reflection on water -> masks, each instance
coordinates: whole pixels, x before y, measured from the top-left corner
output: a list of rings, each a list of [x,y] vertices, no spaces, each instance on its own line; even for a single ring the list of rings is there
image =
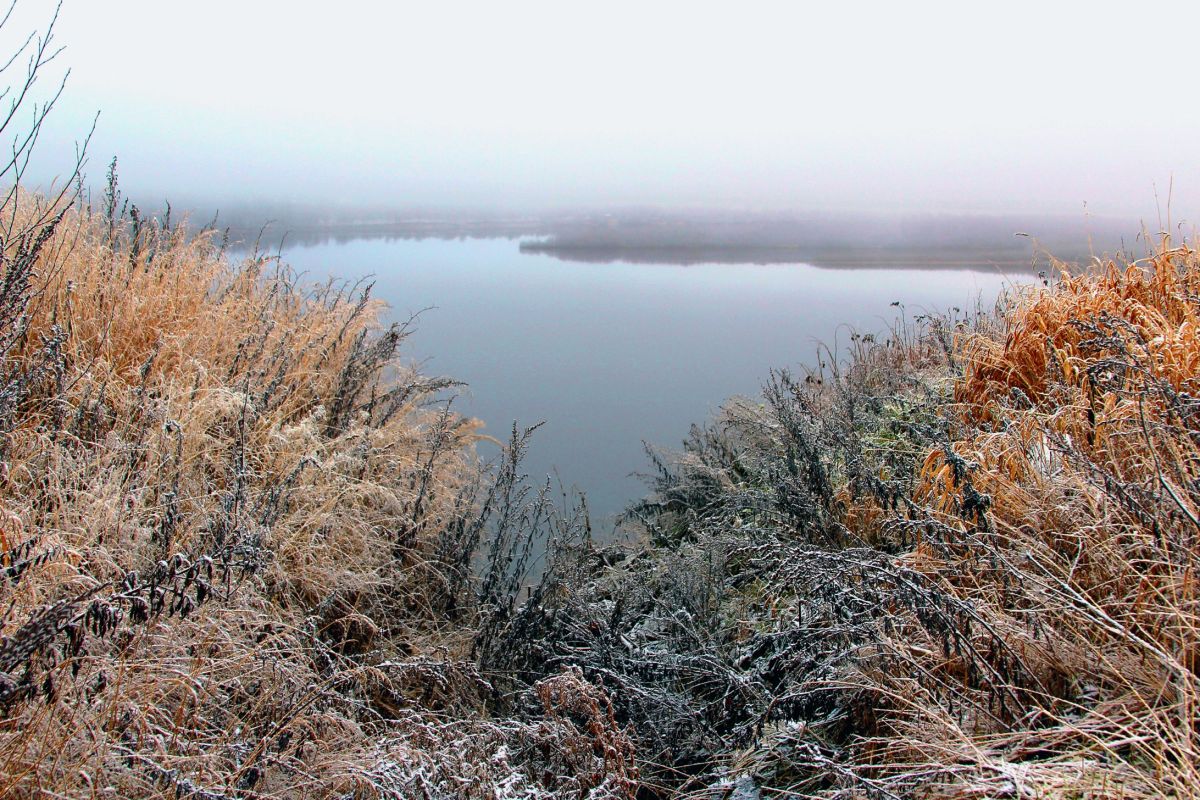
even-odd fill
[[[489,434],[504,440],[513,423],[547,422],[537,435],[526,467],[533,476],[557,474],[565,486],[582,487],[596,516],[613,515],[645,490],[632,472],[646,469],[642,442],[677,447],[693,422],[703,421],[731,394],[755,394],[771,368],[813,364],[819,343],[847,342],[851,330],[880,332],[898,315],[891,303],[901,301],[907,314],[992,301],[1003,286],[1028,275],[987,271],[889,269],[829,270],[806,265],[574,263],[520,250],[515,239],[364,240],[284,247],[284,260],[314,279],[375,277],[375,295],[391,305],[391,317],[402,320],[427,307],[408,343],[408,356],[425,363],[424,371],[459,378],[470,385],[455,407],[485,421]]]

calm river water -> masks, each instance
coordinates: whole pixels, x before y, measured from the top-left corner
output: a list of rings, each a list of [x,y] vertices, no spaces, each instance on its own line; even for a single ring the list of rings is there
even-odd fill
[[[452,376],[468,383],[455,407],[486,422],[486,433],[505,440],[515,419],[523,425],[546,421],[535,437],[526,466],[532,477],[555,476],[555,481],[584,490],[598,523],[646,492],[643,482],[632,473],[648,468],[642,442],[677,448],[693,422],[706,420],[730,395],[755,395],[770,369],[815,363],[818,343],[847,342],[851,331],[880,332],[901,312],[890,304],[901,301],[908,315],[991,301],[1004,286],[1028,278],[1028,270],[990,271],[819,268],[808,265],[583,263],[520,252],[514,239],[364,239],[283,248],[284,260],[313,279],[374,277],[376,297],[387,301],[396,320],[426,308],[406,346],[406,357],[424,363],[424,373]]]

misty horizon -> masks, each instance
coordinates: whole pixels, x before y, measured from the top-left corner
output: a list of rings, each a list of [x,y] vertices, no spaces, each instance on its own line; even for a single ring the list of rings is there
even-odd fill
[[[1180,102],[1164,122],[1143,109],[1189,71],[1185,48],[1157,48],[1149,59],[1094,55],[1103,43],[1149,41],[1162,24],[1186,28],[1200,19],[1196,8],[1163,4],[1134,13],[1090,7],[1086,13],[1011,4],[1001,13],[941,4],[853,9],[756,4],[732,16],[716,6],[607,4],[602,12],[549,5],[378,8],[368,3],[344,3],[337,15],[315,14],[288,4],[170,6],[140,1],[111,4],[65,3],[56,29],[57,71],[72,70],[67,88],[42,135],[34,183],[68,174],[74,147],[101,113],[89,147],[88,184],[98,188],[111,157],[119,158],[121,182],[130,195],[189,207],[286,202],[543,213],[565,209],[645,207],[687,210],[980,213],[1120,216],[1128,219],[1185,221],[1200,197],[1199,109]],[[44,25],[54,3],[20,3],[8,36]]]

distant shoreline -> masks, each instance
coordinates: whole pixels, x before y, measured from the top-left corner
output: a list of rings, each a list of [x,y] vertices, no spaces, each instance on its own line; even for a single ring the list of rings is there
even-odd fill
[[[1047,262],[1047,253],[1067,262],[1088,262],[1094,254],[1125,252],[1129,246],[1116,231],[1129,231],[1129,226],[1110,219],[991,215],[777,215],[749,213],[626,211],[534,215],[399,213],[373,218],[329,218],[313,212],[268,216],[266,208],[258,212],[243,210],[227,228],[237,250],[257,245],[268,253],[287,246],[305,246],[373,239],[514,239],[522,253],[545,255],[569,262],[607,263],[620,262],[686,265],[705,263],[760,264],[803,263],[825,268],[848,269],[913,268],[936,270],[1032,269]],[[274,219],[264,226],[258,219]]]
[[[971,250],[915,251],[879,249],[833,248],[815,250],[798,247],[712,246],[707,247],[663,246],[628,247],[617,245],[575,245],[541,241],[521,241],[519,248],[524,253],[547,255],[567,262],[656,264],[686,266],[707,263],[758,265],[804,264],[821,268],[853,270],[898,268],[911,269],[989,271],[995,268],[1031,269],[1034,261],[1028,253]]]

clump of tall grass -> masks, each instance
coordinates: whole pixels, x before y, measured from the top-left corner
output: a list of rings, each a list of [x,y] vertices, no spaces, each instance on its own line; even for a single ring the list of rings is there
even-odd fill
[[[611,718],[604,693],[571,672],[550,676],[519,695],[528,710],[519,720],[493,717],[497,691],[470,655],[474,641],[512,610],[533,539],[546,524],[544,498],[523,488],[517,465],[525,439],[517,434],[496,471],[475,457],[476,423],[452,412],[442,395],[454,382],[419,375],[398,357],[408,327],[382,324],[368,286],[306,285],[275,259],[256,254],[234,261],[215,231],[190,232],[165,216],[148,216],[122,200],[113,171],[102,208],[15,192],[0,213],[7,223],[0,282],[0,796],[255,797],[628,796],[633,766],[629,743]],[[489,565],[478,579],[475,556],[491,541]]]
[[[568,663],[611,691],[618,720],[631,722],[645,782],[666,794],[777,791],[786,796],[1191,797],[1200,785],[1200,741],[1196,725],[1200,617],[1196,577],[1200,518],[1199,253],[1164,244],[1143,261],[1104,262],[1044,285],[1014,288],[993,313],[924,317],[876,340],[858,337],[846,363],[832,359],[806,375],[774,374],[760,399],[731,402],[715,421],[696,429],[682,454],[655,455],[654,495],[631,512],[648,529],[649,547],[619,556],[584,548],[553,571],[518,616],[494,660],[531,681]]]
[[[1196,574],[1200,525],[1200,435],[1198,395],[1200,254],[1188,246],[1172,248],[1165,242],[1150,257],[1134,263],[1109,263],[1023,294],[1000,330],[963,341],[964,369],[947,412],[956,423],[954,441],[927,454],[916,495],[935,518],[961,534],[947,545],[917,549],[912,558],[924,570],[944,574],[956,593],[982,610],[1020,656],[1025,678],[1013,686],[1024,698],[1025,719],[992,732],[984,747],[969,729],[920,748],[979,766],[971,781],[982,792],[1015,780],[1002,767],[1036,752],[1025,784],[1045,791],[1074,787],[1099,794],[1194,796],[1200,783],[1200,741],[1195,724],[1200,653]],[[987,501],[976,516],[966,512],[973,496]],[[958,458],[967,468],[955,475]]]

